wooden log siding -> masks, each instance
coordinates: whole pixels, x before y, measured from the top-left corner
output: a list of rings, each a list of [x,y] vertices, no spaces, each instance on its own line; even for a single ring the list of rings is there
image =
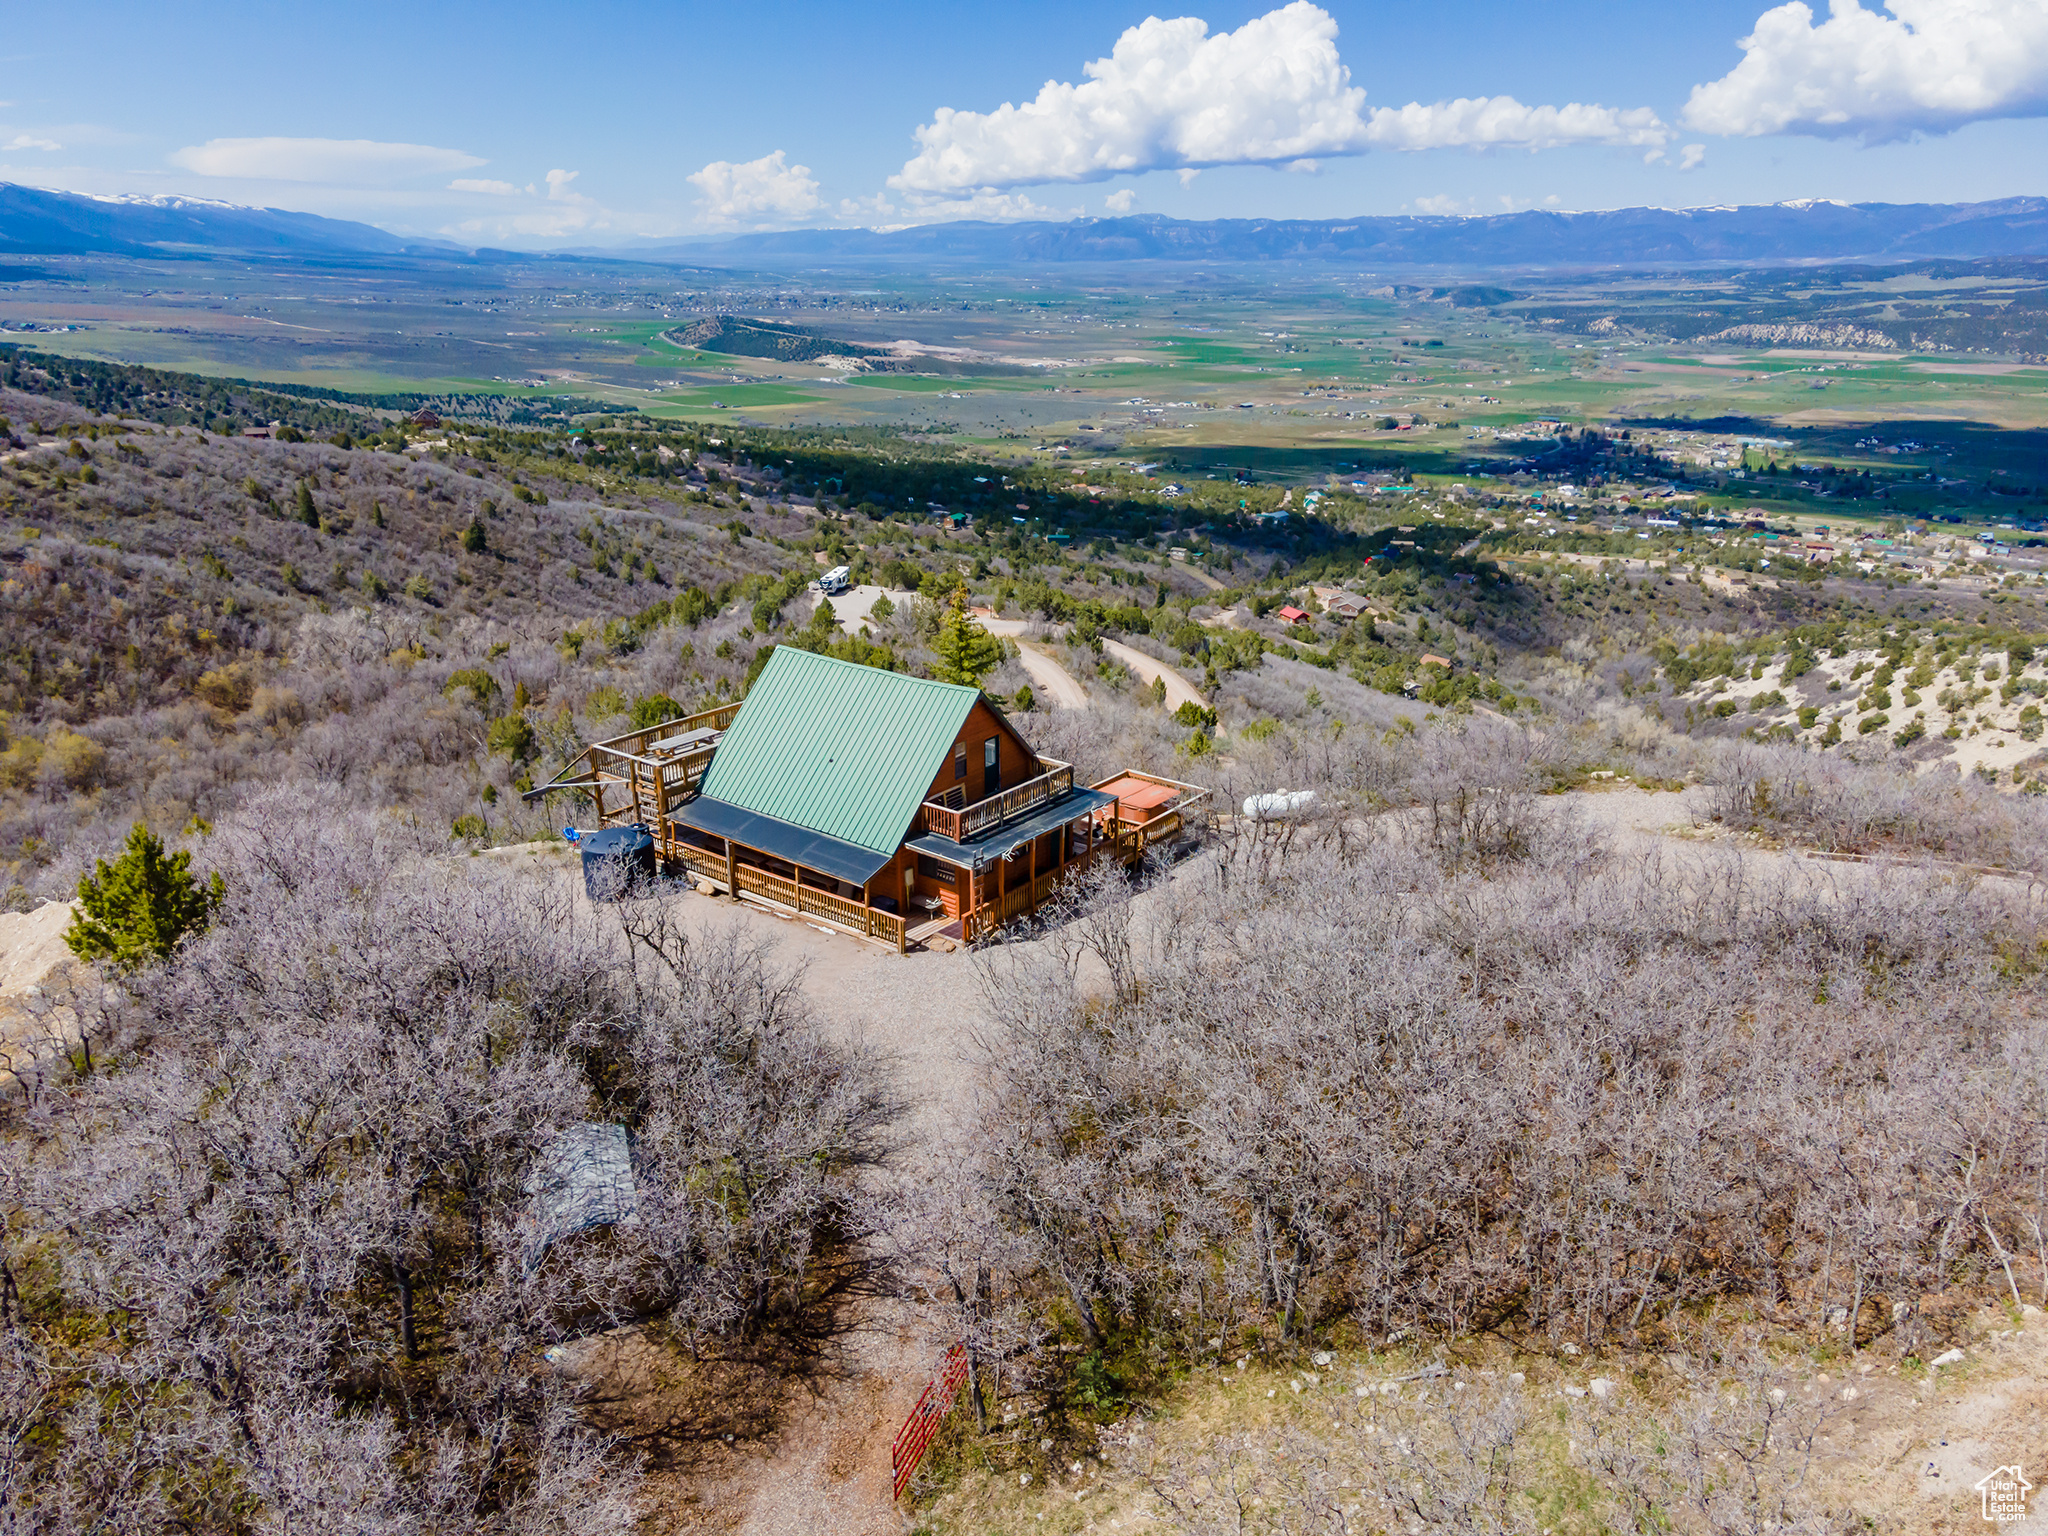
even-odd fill
[[[937,801],[928,800],[923,806],[926,831],[963,843],[991,827],[1073,789],[1073,765],[1042,758],[1040,764],[1052,764],[1048,772],[957,811]]]

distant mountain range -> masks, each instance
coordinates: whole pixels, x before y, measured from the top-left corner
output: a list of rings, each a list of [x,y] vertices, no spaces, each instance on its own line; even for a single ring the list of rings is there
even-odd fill
[[[1020,224],[952,223],[888,230],[799,230],[661,247],[637,252],[705,263],[778,265],[910,261],[1007,264],[1196,261],[1237,264],[1282,261],[1481,268],[1754,263],[2048,255],[2048,198],[2019,198],[1974,204],[1936,205],[1845,204],[1823,201],[1674,210],[1645,208],[1579,213],[1538,211],[1479,217],[1404,216],[1325,220],[1180,220],[1151,216]]]
[[[1483,269],[1983,258],[2048,255],[2048,198],[2017,198],[1973,204],[1846,204],[1817,200],[1768,205],[1575,213],[1540,211],[1477,217],[1404,216],[1325,220],[1177,220],[1156,216],[1013,224],[961,222],[892,229],[812,229],[569,253],[578,257],[706,266],[798,266],[888,263],[1009,265],[1148,261],[1247,264],[1279,261]],[[465,253],[443,242],[409,240],[362,223],[181,197],[96,197],[0,183],[0,255],[238,252],[279,256],[430,254],[500,261],[517,258],[503,251]]]
[[[108,254],[157,255],[180,251],[234,251],[277,255],[398,254],[418,245],[369,225],[284,210],[251,208],[216,201],[170,196],[144,197],[99,197],[0,183],[0,255]]]

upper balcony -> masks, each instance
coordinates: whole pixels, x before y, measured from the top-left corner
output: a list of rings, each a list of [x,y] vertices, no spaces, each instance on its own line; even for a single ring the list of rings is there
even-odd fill
[[[923,819],[925,831],[961,843],[968,842],[1009,821],[1070,793],[1074,786],[1073,765],[1042,757],[1040,775],[958,810],[931,799],[923,803]]]
[[[580,757],[547,784],[526,792],[523,798],[530,803],[563,789],[581,790],[595,797],[600,826],[621,816],[654,824],[665,814],[669,800],[691,791],[700,783],[724,733],[738,715],[738,701],[588,745]],[[603,796],[610,785],[625,789],[626,799],[607,808]]]

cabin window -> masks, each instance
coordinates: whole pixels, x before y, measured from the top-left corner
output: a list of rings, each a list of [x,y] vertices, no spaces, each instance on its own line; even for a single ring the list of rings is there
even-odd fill
[[[984,797],[997,793],[1001,786],[1001,780],[999,762],[999,738],[991,737],[984,742]]]
[[[918,855],[918,873],[925,878],[948,886],[956,884],[956,875],[953,867],[927,855]]]
[[[954,772],[953,777],[957,781],[966,779],[968,769],[968,751],[964,742],[956,742],[954,757]]]

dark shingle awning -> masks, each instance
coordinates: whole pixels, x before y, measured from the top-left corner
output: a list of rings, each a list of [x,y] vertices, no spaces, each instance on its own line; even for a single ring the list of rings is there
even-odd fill
[[[893,853],[881,853],[707,796],[701,795],[685,804],[671,819],[674,824],[744,845],[773,857],[863,887],[893,859]]]
[[[977,839],[961,844],[935,834],[928,834],[909,840],[907,846],[914,851],[953,865],[979,871],[1039,837],[1117,803],[1117,796],[1093,789],[1076,789],[1058,800],[1040,805],[1028,814],[1002,824]]]

